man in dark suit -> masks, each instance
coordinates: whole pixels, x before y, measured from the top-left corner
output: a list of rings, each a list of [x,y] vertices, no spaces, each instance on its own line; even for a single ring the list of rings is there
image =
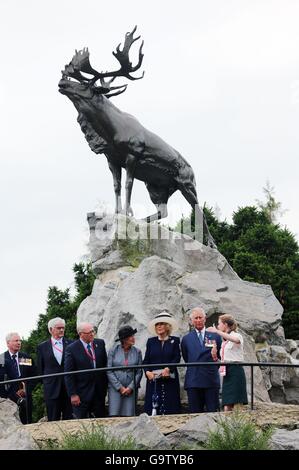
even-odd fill
[[[15,332],[11,332],[6,335],[6,340],[8,349],[4,354],[4,365],[0,369],[0,381],[5,380],[10,380],[20,378],[20,381],[6,386],[1,389],[1,396],[2,396],[11,400],[18,404],[20,419],[23,424],[27,424],[32,422],[32,391],[36,385],[36,381],[23,382],[21,379],[34,376],[36,375],[36,370],[32,359],[25,353],[20,351],[21,347],[21,339],[19,334]]]
[[[91,416],[102,417],[105,415],[105,397],[107,389],[107,379],[106,372],[96,372],[92,373],[86,373],[69,375],[65,376],[65,380],[67,391],[72,403],[74,416],[79,419]],[[65,363],[65,372],[74,371],[87,369],[102,368],[107,366],[107,357],[104,340],[100,339],[94,339],[95,330],[92,324],[88,323],[78,323],[77,328],[79,339],[71,344],[66,350]]]
[[[52,319],[48,323],[48,329],[51,336],[49,340],[45,341],[38,345],[37,352],[37,362],[39,375],[45,375],[49,374],[60,373],[64,371],[65,348],[73,341],[65,338],[64,339],[65,323],[63,319],[57,317]],[[51,421],[72,419],[72,408],[71,403],[66,391],[65,384],[63,375],[55,377],[50,377],[43,379],[44,396],[46,405],[48,421]]]
[[[190,413],[196,413],[205,411],[212,412],[219,410],[219,394],[220,382],[218,368],[217,366],[196,366],[187,368],[184,387],[187,391]],[[191,362],[210,362],[217,361],[219,356],[221,344],[221,339],[219,335],[206,331],[205,327],[206,319],[206,314],[202,308],[198,307],[191,311],[190,319],[194,328],[191,332],[183,337],[181,344],[182,355],[186,363]]]

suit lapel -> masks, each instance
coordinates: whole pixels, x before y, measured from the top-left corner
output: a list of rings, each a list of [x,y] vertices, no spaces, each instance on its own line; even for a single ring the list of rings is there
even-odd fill
[[[84,362],[90,366],[85,368],[89,368],[92,364],[92,362],[88,355],[84,345],[83,344],[80,339],[78,340],[80,344],[79,345],[79,349],[80,353],[84,358]]]
[[[55,361],[57,362],[54,354],[53,351],[51,337],[46,344],[48,355],[54,358]]]
[[[65,353],[66,348],[69,343],[68,340],[67,342],[63,336],[63,348],[62,361],[61,365],[63,366],[64,365]]]

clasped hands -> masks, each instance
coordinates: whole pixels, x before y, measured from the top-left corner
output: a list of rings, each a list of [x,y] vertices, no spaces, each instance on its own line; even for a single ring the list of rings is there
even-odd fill
[[[166,368],[164,368],[161,374],[161,376],[165,378],[169,378],[170,376],[170,370],[167,366]],[[148,371],[147,370],[146,375],[149,381],[154,380],[155,376],[154,372],[150,371]]]
[[[122,387],[119,389],[119,393],[123,396],[128,396],[134,391],[129,387],[120,386]]]

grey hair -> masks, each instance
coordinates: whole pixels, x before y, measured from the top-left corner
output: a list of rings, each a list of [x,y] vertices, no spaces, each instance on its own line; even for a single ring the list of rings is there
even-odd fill
[[[48,329],[49,333],[51,333],[51,329],[54,328],[57,323],[63,323],[64,327],[65,325],[65,320],[59,317],[56,317],[54,318],[50,320],[49,319],[48,325]]]
[[[16,335],[20,337],[19,333],[17,332],[11,332],[7,334],[5,338],[7,343],[9,341],[13,338],[12,337]]]
[[[90,326],[94,327],[92,323],[86,322],[81,322],[77,323],[77,333],[79,334],[81,333],[83,328],[87,325],[92,325]]]
[[[190,319],[193,320],[193,312],[198,311],[204,314],[205,318],[206,316],[206,314],[203,308],[201,307],[196,307],[192,309],[190,315]]]

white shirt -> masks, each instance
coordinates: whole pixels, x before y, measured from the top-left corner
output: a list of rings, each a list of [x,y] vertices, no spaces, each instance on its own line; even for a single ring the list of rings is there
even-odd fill
[[[201,335],[202,339],[203,344],[204,343],[205,333],[205,328],[201,329],[203,330],[199,330],[195,329],[197,333],[197,335]]]
[[[221,359],[222,361],[222,357],[225,362],[243,362],[244,360],[243,342],[243,338],[241,334],[240,334],[233,331],[229,335],[239,339],[240,343],[236,343],[231,341],[224,341],[222,342],[221,351]],[[223,349],[224,351],[224,359],[223,356]]]
[[[63,351],[63,342],[62,338],[58,339],[51,337],[52,347],[53,353],[58,363],[61,365],[62,361]]]

